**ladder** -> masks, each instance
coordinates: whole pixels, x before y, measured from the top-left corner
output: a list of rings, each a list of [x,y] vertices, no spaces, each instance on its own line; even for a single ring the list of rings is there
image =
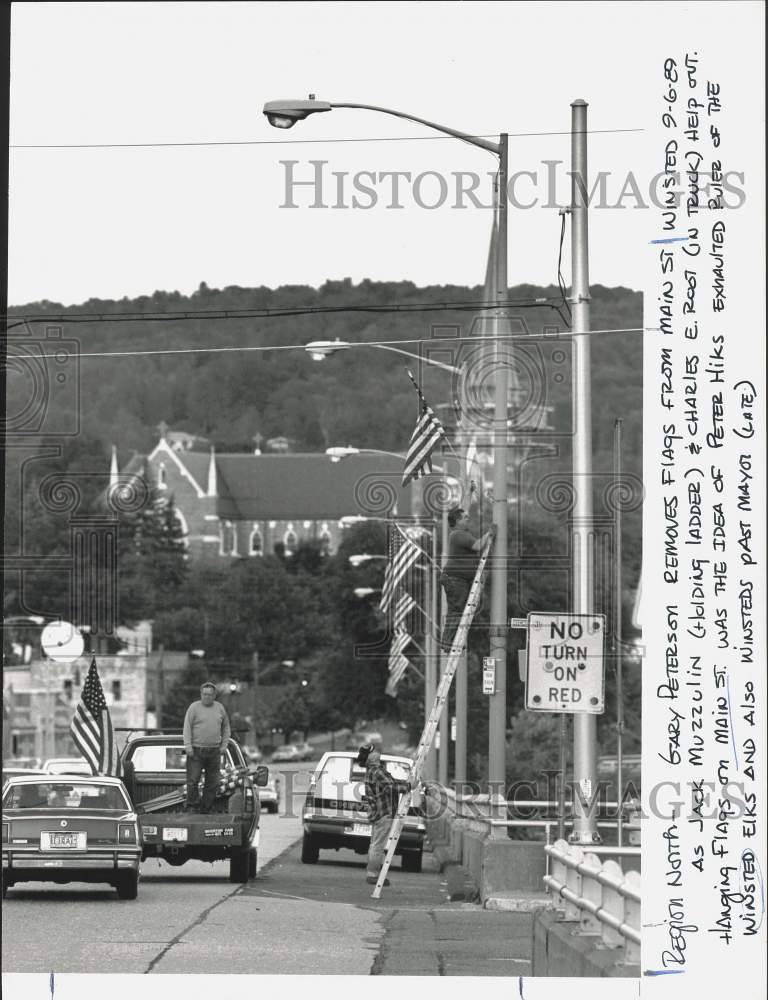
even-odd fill
[[[437,690],[434,702],[418,744],[411,775],[418,780],[433,742],[439,719],[447,699],[453,678],[465,648],[468,632],[481,598],[484,572],[493,539],[489,538],[484,547],[461,619],[455,633],[446,665]],[[384,861],[376,884],[371,895],[375,899],[379,898],[411,803],[412,791],[401,794],[388,837]]]

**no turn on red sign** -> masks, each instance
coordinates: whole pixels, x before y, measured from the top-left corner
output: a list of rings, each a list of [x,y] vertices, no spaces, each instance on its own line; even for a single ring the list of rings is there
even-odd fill
[[[537,711],[602,714],[604,710],[604,652],[605,616],[562,613],[532,613],[528,615],[527,642],[526,709]]]

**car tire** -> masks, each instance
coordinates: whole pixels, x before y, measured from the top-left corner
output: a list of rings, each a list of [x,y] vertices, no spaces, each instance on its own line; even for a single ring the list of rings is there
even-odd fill
[[[422,850],[409,850],[402,853],[402,870],[413,873],[420,873],[422,870]]]
[[[138,893],[138,872],[130,872],[122,873],[115,885],[119,899],[126,900],[136,900]]]
[[[257,851],[255,848],[251,848],[248,853],[248,875],[249,879],[255,879],[257,874]]]
[[[317,862],[319,857],[319,849],[314,840],[310,834],[304,833],[302,842],[301,857],[302,864],[313,864]]]
[[[232,883],[245,884],[249,879],[250,857],[249,859],[250,848],[234,850],[230,857],[230,862],[229,881]]]
[[[278,812],[278,805],[279,804],[275,803],[270,806],[269,812],[273,814],[277,814]]]

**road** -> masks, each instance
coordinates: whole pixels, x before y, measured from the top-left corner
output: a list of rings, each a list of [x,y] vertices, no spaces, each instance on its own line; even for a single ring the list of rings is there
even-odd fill
[[[281,765],[283,795],[278,815],[262,815],[258,878],[245,886],[228,883],[228,864],[191,862],[177,869],[155,860],[144,863],[138,900],[119,901],[110,886],[24,884],[9,891],[3,906],[2,964],[5,973],[172,973],[194,974],[471,975],[517,976],[530,973],[531,915],[485,911],[474,904],[449,902],[446,881],[428,853],[421,875],[402,872],[397,860],[381,900],[372,900],[365,879],[365,859],[349,851],[322,852],[316,865],[302,865],[299,858],[300,808],[308,778],[308,766]]]

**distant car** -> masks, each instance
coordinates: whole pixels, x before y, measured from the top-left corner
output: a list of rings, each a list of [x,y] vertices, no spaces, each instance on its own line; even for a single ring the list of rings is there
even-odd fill
[[[2,796],[2,830],[3,898],[9,888],[26,881],[65,883],[74,882],[105,882],[115,887],[120,899],[137,898],[141,844],[141,836],[136,814],[120,779],[100,775],[86,777],[45,774],[11,776],[4,784]]]
[[[299,754],[299,759],[303,761],[308,761],[313,759],[316,755],[314,747],[309,742],[304,742],[296,745],[296,748]]]
[[[365,769],[355,765],[356,752],[327,751],[321,758],[312,777],[306,798],[303,813],[303,835],[301,859],[306,865],[317,862],[320,850],[347,848],[359,854],[367,853],[370,842],[370,826],[365,800]],[[420,873],[422,866],[422,855],[425,836],[425,822],[423,808],[419,805],[410,805],[395,853],[401,856],[403,870]],[[396,780],[407,781],[413,762],[404,757],[382,754],[381,762]]]
[[[358,730],[351,733],[346,742],[345,749],[350,751],[359,749],[362,744],[372,744],[380,746],[383,742],[382,735],[379,731],[373,730]]]
[[[48,758],[43,764],[42,770],[49,774],[69,774],[90,776],[92,772],[90,765],[83,757],[61,757],[59,758]]]
[[[292,744],[286,744],[276,748],[271,757],[271,762],[298,762],[301,758],[298,748]]]
[[[279,779],[271,776],[267,782],[266,786],[258,788],[259,801],[262,809],[270,813],[277,813],[279,806]]]
[[[13,757],[4,762],[3,767],[4,770],[10,767],[27,770],[35,770],[41,768],[41,759],[37,757]]]
[[[263,757],[261,750],[256,746],[244,746],[242,749],[247,761],[250,763],[260,763]]]

